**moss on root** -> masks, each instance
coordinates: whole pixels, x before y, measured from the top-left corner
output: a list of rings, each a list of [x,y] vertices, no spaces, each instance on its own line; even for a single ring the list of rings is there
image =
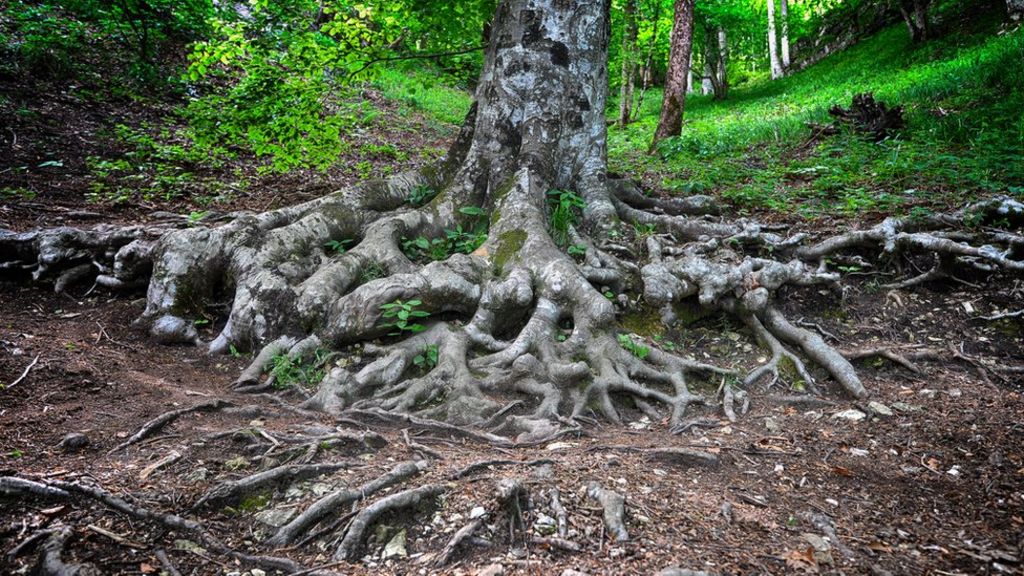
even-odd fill
[[[521,250],[527,238],[527,233],[520,228],[500,233],[498,246],[494,256],[494,264],[497,270],[503,270],[508,261],[516,257]]]

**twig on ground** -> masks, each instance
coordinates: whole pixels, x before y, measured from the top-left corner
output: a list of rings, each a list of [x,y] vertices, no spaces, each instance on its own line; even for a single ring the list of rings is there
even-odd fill
[[[19,377],[9,384],[3,387],[5,389],[10,389],[17,385],[25,379],[31,370],[38,362],[40,355],[37,354],[33,360],[25,369]]]

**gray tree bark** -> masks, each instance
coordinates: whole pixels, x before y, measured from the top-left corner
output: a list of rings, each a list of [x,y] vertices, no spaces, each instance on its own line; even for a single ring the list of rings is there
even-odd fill
[[[780,0],[780,23],[781,33],[780,38],[781,66],[784,71],[788,71],[791,63],[790,52],[788,17],[788,0]]]
[[[777,79],[783,77],[783,70],[781,62],[779,58],[778,50],[775,15],[775,4],[776,0],[767,0],[767,25],[768,47],[770,70],[771,79]]]

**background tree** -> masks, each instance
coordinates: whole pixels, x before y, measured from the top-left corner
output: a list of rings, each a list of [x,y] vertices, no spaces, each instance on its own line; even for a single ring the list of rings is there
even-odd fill
[[[637,43],[638,33],[636,12],[637,8],[637,0],[626,0],[624,8],[624,24],[621,59],[622,63],[622,74],[619,99],[619,107],[618,124],[623,127],[629,123],[633,101],[633,95],[636,73],[638,66],[638,47]]]
[[[788,12],[789,12],[788,0],[780,0],[780,10],[779,15],[781,32],[780,37],[781,66],[784,71],[788,70],[791,62],[790,55],[789,22]]]
[[[927,40],[929,36],[929,24],[928,9],[932,0],[898,0],[898,7],[901,15],[907,27],[912,40],[915,43],[921,42]]]
[[[680,135],[687,88],[687,76],[689,72],[693,41],[693,0],[676,0],[674,7],[674,15],[671,36],[671,47],[660,116],[653,138],[650,149],[653,153],[660,141],[668,137]]]
[[[767,8],[767,26],[768,48],[769,61],[771,78],[776,79],[781,78],[783,74],[783,70],[781,62],[779,58],[777,39],[775,13],[775,0],[767,0],[766,4]]]

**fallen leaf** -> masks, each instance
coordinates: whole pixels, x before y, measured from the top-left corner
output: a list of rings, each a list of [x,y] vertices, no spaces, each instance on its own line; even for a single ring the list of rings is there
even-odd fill
[[[140,566],[140,571],[144,573],[149,574],[157,572],[158,570],[157,568],[146,562],[142,562]]]

